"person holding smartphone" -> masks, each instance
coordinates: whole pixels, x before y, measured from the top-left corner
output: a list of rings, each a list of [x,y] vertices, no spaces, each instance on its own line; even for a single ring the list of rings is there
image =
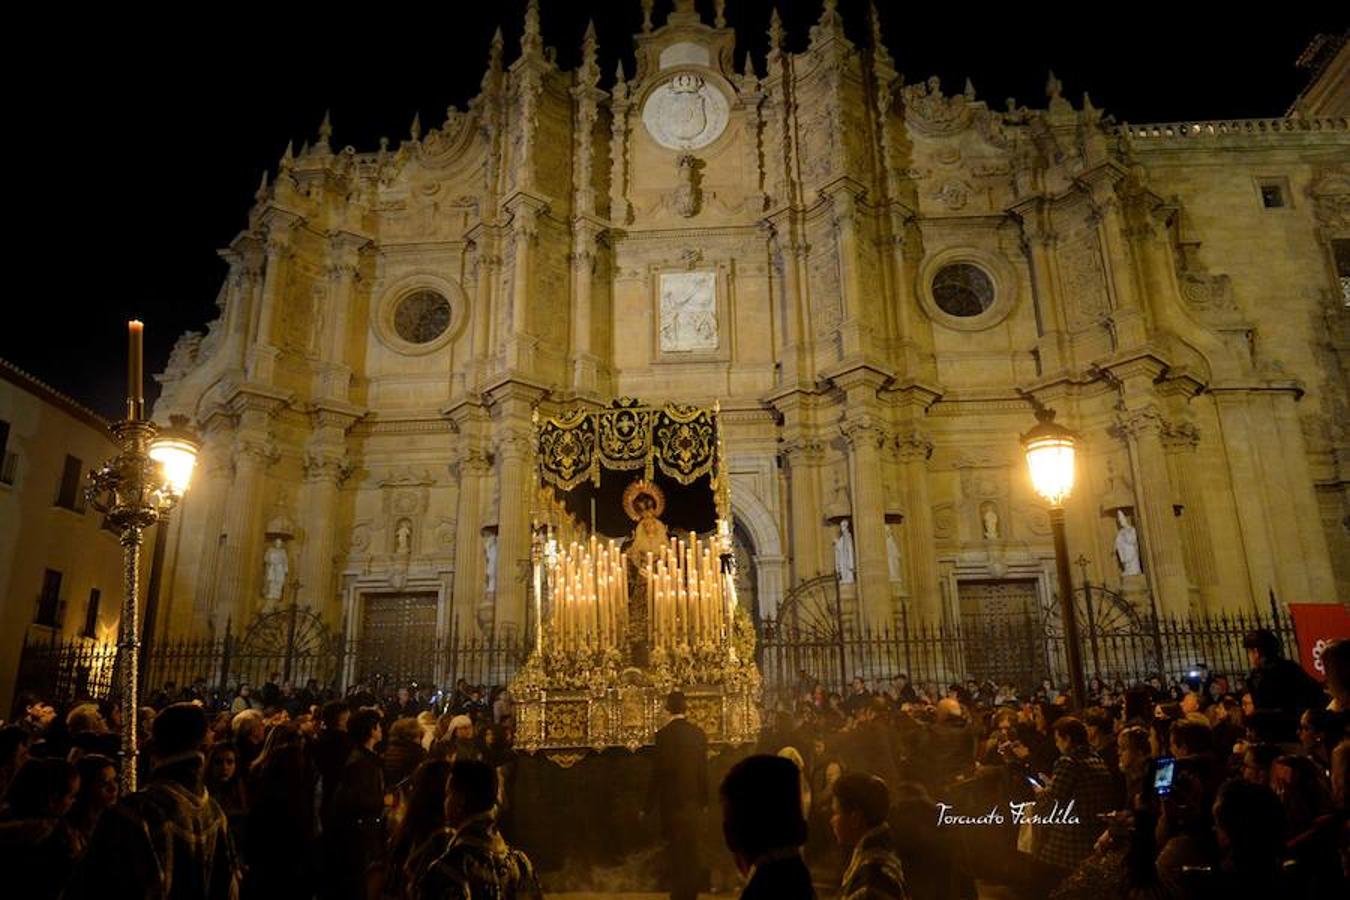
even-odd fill
[[[1055,763],[1048,783],[1037,791],[1036,817],[1054,820],[1049,824],[1034,825],[1040,832],[1033,857],[1037,865],[1037,881],[1047,888],[1060,882],[1072,869],[1089,856],[1102,827],[1098,815],[1111,811],[1115,783],[1102,760],[1089,744],[1086,726],[1078,719],[1067,715],[1057,720],[1052,727],[1053,738],[1060,755]]]

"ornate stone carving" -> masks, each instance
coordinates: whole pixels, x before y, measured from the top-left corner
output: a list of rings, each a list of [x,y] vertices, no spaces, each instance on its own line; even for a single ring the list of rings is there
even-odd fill
[[[964,129],[971,123],[971,110],[965,95],[946,97],[942,94],[940,79],[934,75],[925,82],[904,86],[901,91],[907,120],[918,132],[934,135],[955,133]]]
[[[934,537],[938,540],[947,541],[954,540],[957,535],[957,516],[954,504],[945,503],[934,506],[932,511],[933,519],[933,529]]]
[[[723,133],[729,120],[729,104],[722,92],[710,84],[700,75],[690,72],[679,72],[651,92],[643,106],[642,120],[652,139],[662,146],[673,150],[695,150],[709,145]]]
[[[1314,203],[1314,213],[1319,224],[1328,229],[1339,231],[1350,230],[1350,165],[1324,169],[1318,172],[1307,190]]]
[[[1106,288],[1105,275],[1101,257],[1098,236],[1094,229],[1085,228],[1074,232],[1060,244],[1059,249],[1066,315],[1071,328],[1078,329],[1101,322],[1110,312],[1110,303]]]
[[[1211,275],[1190,271],[1178,272],[1178,280],[1181,296],[1194,311],[1201,314],[1236,312],[1238,307],[1233,297],[1230,278],[1226,275]]]
[[[172,350],[164,373],[160,380],[175,379],[180,378],[197,364],[202,343],[202,333],[195,331],[187,331],[178,338]]]
[[[1123,410],[1116,415],[1116,427],[1121,434],[1132,437],[1139,437],[1151,432],[1160,432],[1167,422],[1161,412],[1155,406],[1149,405],[1135,409]]]
[[[1197,449],[1200,439],[1200,433],[1198,428],[1193,422],[1164,422],[1161,431],[1161,437],[1165,448],[1172,452],[1191,451]]]
[[[660,275],[660,301],[659,320],[660,348],[661,352],[715,351],[719,345],[719,333],[716,294],[716,273],[712,271],[664,272]]]
[[[935,198],[951,211],[958,211],[966,207],[970,199],[971,189],[967,183],[959,179],[950,179],[943,183],[934,194]]]
[[[934,444],[923,432],[914,429],[895,436],[895,449],[898,457],[903,461],[927,460],[932,456]]]
[[[679,215],[686,218],[696,215],[700,208],[702,199],[700,187],[699,160],[691,154],[681,154],[677,160],[677,185],[672,197],[674,208]]]

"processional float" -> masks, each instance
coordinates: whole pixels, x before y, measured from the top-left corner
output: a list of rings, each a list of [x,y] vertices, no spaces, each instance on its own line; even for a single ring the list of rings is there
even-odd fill
[[[516,746],[525,751],[543,751],[563,762],[574,761],[589,751],[618,746],[633,749],[652,742],[667,693],[678,688],[687,696],[690,719],[703,727],[714,745],[754,741],[759,729],[760,676],[754,661],[754,631],[748,614],[737,604],[728,475],[723,454],[718,410],[678,405],[655,407],[624,398],[603,409],[579,408],[535,422],[538,485],[533,512],[532,587],[534,645],[530,657],[510,685],[516,712]]]

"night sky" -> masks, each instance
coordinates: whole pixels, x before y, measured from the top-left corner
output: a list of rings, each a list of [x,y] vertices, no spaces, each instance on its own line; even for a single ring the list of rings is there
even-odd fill
[[[325,109],[332,109],[334,147],[373,151],[384,134],[397,146],[418,111],[425,130],[439,125],[450,102],[462,108],[477,91],[494,27],[504,29],[507,64],[516,57],[525,0],[491,2],[308,7],[303,19],[240,3],[199,7],[212,18],[189,21],[186,6],[152,15],[119,7],[89,12],[54,6],[65,19],[10,30],[7,57],[11,204],[8,315],[0,330],[0,355],[110,418],[122,414],[126,319],[146,319],[147,375],[162,370],[177,334],[210,321],[225,267],[216,254],[241,228],[263,169],[273,172],[288,140],[312,140]],[[1047,69],[1053,69],[1076,106],[1085,89],[1107,114],[1132,122],[1281,116],[1307,78],[1293,63],[1315,33],[1344,31],[1348,19],[1333,4],[1265,6],[1260,14],[1218,4],[1099,5],[915,3],[878,1],[887,44],[907,82],[939,75],[947,93],[959,92],[969,76],[979,97],[1000,110],[1009,95],[1030,106],[1043,106]],[[543,32],[565,69],[575,65],[586,20],[595,17],[607,87],[619,53],[632,74],[631,36],[642,22],[639,0],[542,0]],[[748,50],[762,75],[770,0],[728,0],[726,16],[738,32],[737,71]],[[778,0],[793,50],[802,50],[821,6],[818,0]],[[853,41],[866,42],[865,1],[839,3]],[[655,21],[660,25],[671,0],[658,0]],[[712,20],[712,0],[699,0],[706,22]],[[1205,16],[1181,17],[1192,6],[1205,7]]]

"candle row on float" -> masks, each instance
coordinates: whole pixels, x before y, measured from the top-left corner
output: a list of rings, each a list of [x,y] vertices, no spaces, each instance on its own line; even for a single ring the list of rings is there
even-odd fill
[[[597,648],[621,647],[628,624],[628,587],[623,554],[614,541],[600,541],[593,535],[587,543],[574,542],[559,552],[549,565],[547,574],[552,606],[553,640],[563,650],[574,651],[584,647]]]
[[[714,541],[691,536],[688,541],[672,538],[659,554],[648,553],[644,573],[647,586],[648,636],[651,646],[670,650],[679,644],[720,643],[726,631],[728,614],[727,600],[720,568],[720,559]]]

